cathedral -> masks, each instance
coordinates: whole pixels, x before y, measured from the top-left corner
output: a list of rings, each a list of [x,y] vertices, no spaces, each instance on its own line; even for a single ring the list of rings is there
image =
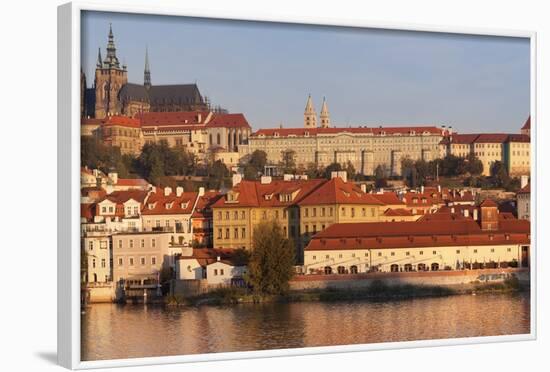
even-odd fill
[[[127,66],[119,62],[116,52],[112,27],[110,26],[105,58],[103,60],[100,47],[96,66],[94,83],[91,88],[87,88],[85,74],[81,72],[81,116],[100,119],[114,115],[122,115],[132,117],[139,113],[146,112],[204,111],[209,109],[206,99],[202,97],[196,84],[160,85],[152,85],[148,54],[147,49],[145,55],[144,79],[143,84],[129,83],[127,79]]]

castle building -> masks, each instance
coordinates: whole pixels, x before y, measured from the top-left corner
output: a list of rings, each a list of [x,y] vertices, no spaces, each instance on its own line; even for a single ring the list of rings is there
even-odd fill
[[[190,111],[208,111],[208,105],[202,96],[196,84],[158,85],[152,85],[151,73],[148,50],[146,50],[145,57],[144,79],[143,84],[128,83],[127,66],[120,63],[116,53],[116,49],[112,27],[110,26],[105,60],[102,56],[100,47],[96,64],[94,85],[90,88],[85,88],[86,78],[82,73],[81,80],[81,97],[83,101],[81,111],[82,117],[94,117],[100,119],[113,115],[123,115],[132,117],[141,112]]]

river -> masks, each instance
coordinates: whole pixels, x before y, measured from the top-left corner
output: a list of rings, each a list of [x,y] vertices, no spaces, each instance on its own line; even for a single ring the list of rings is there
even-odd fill
[[[519,334],[530,333],[530,305],[528,293],[460,295],[447,297],[384,301],[330,302],[311,302],[276,304],[248,304],[220,307],[204,306],[200,307],[164,308],[160,306],[102,304],[93,304],[82,316],[82,360],[93,360],[255,350],[370,343],[463,337]]]

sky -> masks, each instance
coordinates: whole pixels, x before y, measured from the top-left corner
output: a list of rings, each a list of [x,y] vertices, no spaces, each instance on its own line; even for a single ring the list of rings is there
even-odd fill
[[[530,47],[528,38],[495,37],[358,28],[300,25],[100,12],[84,12],[82,18],[82,68],[86,74],[88,86],[92,84],[99,47],[105,57],[109,26],[111,22],[119,60],[127,64],[129,82],[143,83],[145,49],[148,47],[152,85],[197,83],[202,94],[231,112],[243,112],[254,129],[276,127],[302,127],[306,99],[310,93],[319,114],[324,96],[327,100],[332,125],[337,127],[358,126],[446,125],[461,133],[490,132],[518,132],[530,113]]]

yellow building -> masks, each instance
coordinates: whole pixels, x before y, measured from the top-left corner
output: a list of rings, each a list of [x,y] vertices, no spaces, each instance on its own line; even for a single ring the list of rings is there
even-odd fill
[[[100,125],[101,137],[104,143],[112,146],[119,147],[122,154],[140,155],[143,144],[143,137],[139,120],[122,116],[110,116],[101,121],[101,127]]]

